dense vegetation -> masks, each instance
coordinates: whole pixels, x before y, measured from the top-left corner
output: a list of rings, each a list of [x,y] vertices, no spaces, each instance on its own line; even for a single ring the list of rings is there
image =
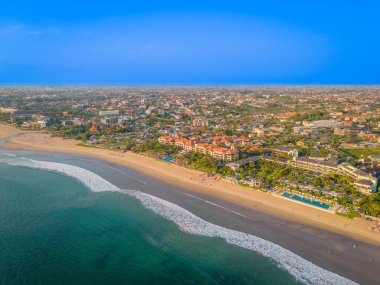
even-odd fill
[[[380,213],[380,193],[378,192],[376,193],[369,195],[371,196],[366,196],[361,199],[358,204],[364,212],[366,214],[372,216],[378,216]]]
[[[366,158],[371,155],[380,155],[380,147],[375,147],[377,148],[349,148],[341,149],[341,151],[342,151],[348,155],[349,155],[356,159],[365,158]]]
[[[146,140],[140,144],[133,147],[132,148],[133,151],[137,152],[141,152],[153,155],[172,155],[177,153],[181,149],[180,148],[176,146],[165,144],[160,144],[157,140],[153,139],[155,140]]]
[[[328,119],[329,117],[327,113],[323,112],[315,112],[313,113],[297,114],[290,119],[293,119],[295,121],[301,121],[305,120],[308,121],[321,120]]]

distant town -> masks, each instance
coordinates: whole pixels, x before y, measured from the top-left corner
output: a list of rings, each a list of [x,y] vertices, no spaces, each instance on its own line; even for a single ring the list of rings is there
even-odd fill
[[[84,147],[104,148],[123,152],[130,151],[203,172],[211,179],[224,179],[260,191],[266,191],[285,199],[289,199],[351,218],[361,216],[369,219],[380,214],[380,200],[378,180],[380,173],[380,87],[352,87],[348,86],[330,87],[301,87],[144,87],[82,88],[78,87],[28,88],[14,87],[0,88],[0,121],[27,130],[42,130],[52,135],[79,140],[78,144]]]

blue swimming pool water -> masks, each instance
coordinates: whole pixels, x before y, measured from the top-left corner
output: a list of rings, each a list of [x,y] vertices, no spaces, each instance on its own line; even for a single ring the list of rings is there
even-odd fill
[[[161,160],[162,160],[169,163],[172,163],[174,159],[173,157],[167,156],[169,157],[161,158]]]
[[[325,209],[329,209],[329,205],[317,201],[313,201],[313,200],[307,198],[303,198],[297,195],[294,195],[286,192],[282,194],[282,196],[298,201],[315,206]]]

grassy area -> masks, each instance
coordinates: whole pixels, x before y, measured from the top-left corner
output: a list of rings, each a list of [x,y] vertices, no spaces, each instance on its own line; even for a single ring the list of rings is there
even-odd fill
[[[345,217],[351,219],[355,219],[353,218],[358,217],[358,213],[352,210],[349,210],[348,213],[346,213],[336,212],[335,214],[339,216]]]
[[[77,145],[78,146],[90,148],[98,148],[96,147],[97,146],[91,145],[86,144],[82,142],[75,145]]]
[[[100,149],[111,150],[115,151],[115,149],[113,149],[102,146],[89,145],[82,142],[75,145],[77,145],[77,146],[89,148],[95,148]]]
[[[365,157],[367,157],[370,155],[380,155],[380,147],[373,148],[369,148],[363,147],[365,148],[341,148],[340,150],[349,155],[357,159]]]
[[[353,219],[353,217],[351,217],[347,214],[339,212],[334,213],[339,216],[341,216],[347,218]]]
[[[243,187],[249,188],[253,188],[248,185],[249,184],[244,183],[240,183],[240,182],[237,184]]]

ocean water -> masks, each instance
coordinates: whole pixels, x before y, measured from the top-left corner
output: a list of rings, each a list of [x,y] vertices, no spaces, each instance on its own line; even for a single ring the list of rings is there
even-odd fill
[[[175,205],[136,190],[121,189],[100,177],[84,169],[64,164],[34,161],[16,157],[0,155],[0,284],[302,284],[353,284],[349,280],[327,271],[278,246],[250,235],[229,230],[206,222]]]

